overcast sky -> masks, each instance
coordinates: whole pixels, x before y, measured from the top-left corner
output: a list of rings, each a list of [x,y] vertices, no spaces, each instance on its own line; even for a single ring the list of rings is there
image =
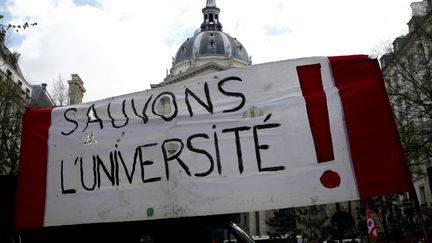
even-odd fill
[[[181,44],[199,28],[203,18],[201,10],[205,5],[206,0],[160,0],[154,1],[130,0],[0,0],[0,14],[6,15],[2,23],[38,22],[38,25],[17,33],[9,32],[7,43],[11,50],[21,53],[20,65],[25,77],[31,84],[48,83],[48,90],[52,89],[52,82],[60,76],[66,81],[70,79],[70,74],[79,74],[87,90],[84,100],[91,101],[147,89],[151,83],[158,83],[162,81],[171,65],[172,58]],[[220,18],[224,32],[238,39],[252,57],[253,64],[311,56],[323,56],[379,53],[385,45],[392,42],[396,37],[407,33],[407,24],[411,15],[410,4],[412,0],[259,0],[216,0],[216,4],[221,9]]]

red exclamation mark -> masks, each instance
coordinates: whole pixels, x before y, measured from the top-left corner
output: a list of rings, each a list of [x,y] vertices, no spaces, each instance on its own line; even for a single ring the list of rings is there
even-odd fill
[[[321,64],[313,64],[309,65],[299,66],[296,67],[301,89],[306,102],[306,109],[313,139],[318,163],[328,162],[334,160],[334,154],[329,119],[326,96],[322,85],[321,68]],[[327,188],[334,188],[340,186],[340,177],[336,171],[326,170],[320,178],[322,185]]]

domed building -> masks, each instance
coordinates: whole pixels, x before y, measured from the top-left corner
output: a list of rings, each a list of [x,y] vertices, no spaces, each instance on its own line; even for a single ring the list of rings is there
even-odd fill
[[[202,9],[203,17],[203,21],[200,27],[192,37],[186,39],[180,46],[172,62],[172,66],[164,81],[158,84],[152,84],[151,87],[154,88],[175,83],[195,77],[228,69],[247,66],[252,64],[251,58],[245,48],[240,41],[224,32],[219,17],[220,10],[216,5],[215,0],[207,0],[205,8]],[[266,222],[272,214],[272,211],[262,211],[258,212],[241,213],[240,225],[254,236],[266,235],[268,228]]]
[[[207,0],[206,7],[202,9],[203,15],[203,21],[199,30],[196,31],[193,36],[189,38],[181,45],[172,61],[172,66],[164,81],[158,84],[152,85],[152,88],[157,87],[187,79],[189,78],[223,70],[251,65],[251,59],[243,45],[235,38],[222,31],[222,25],[219,19],[220,10],[216,5],[215,0]]]

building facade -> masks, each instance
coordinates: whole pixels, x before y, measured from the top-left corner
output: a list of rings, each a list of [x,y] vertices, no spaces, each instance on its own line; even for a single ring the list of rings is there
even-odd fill
[[[0,33],[0,75],[4,80],[12,83],[18,86],[22,91],[22,98],[26,103],[30,103],[31,99],[32,87],[25,79],[18,64],[19,57],[20,55],[18,53],[12,52],[8,49],[5,43],[5,33]]]
[[[408,23],[409,32],[405,35],[399,37],[394,40],[387,53],[381,57],[380,62],[390,98],[398,125],[399,130],[407,159],[410,166],[413,182],[419,201],[426,212],[430,212],[432,204],[432,153],[432,80],[432,5],[431,0],[426,0],[419,2],[414,2],[411,4],[412,16]]]
[[[31,84],[25,79],[20,67],[18,63],[20,55],[15,52],[11,52],[5,43],[5,33],[1,31],[0,36],[0,76],[7,82],[14,85],[21,90],[21,97],[20,106],[43,107],[53,107],[54,103],[52,99],[47,90],[47,83],[37,84]]]

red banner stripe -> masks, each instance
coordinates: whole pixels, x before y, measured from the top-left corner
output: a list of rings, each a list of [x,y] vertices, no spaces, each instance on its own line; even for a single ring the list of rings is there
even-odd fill
[[[51,118],[51,109],[28,109],[25,113],[23,118],[21,147],[20,152],[20,160],[16,198],[14,229],[20,229],[42,227],[44,219],[46,191],[47,164],[48,152],[48,130],[50,126]]]
[[[296,68],[302,92],[306,102],[307,113],[315,147],[318,163],[326,162],[334,160],[334,154],[329,119],[326,96],[322,85],[321,68],[321,64],[314,64],[310,65],[298,66]]]
[[[332,73],[341,98],[353,165],[361,199],[379,195],[412,191],[413,187],[408,168],[404,156],[393,114],[386,91],[382,74],[377,60],[372,60],[364,55],[329,57]]]

